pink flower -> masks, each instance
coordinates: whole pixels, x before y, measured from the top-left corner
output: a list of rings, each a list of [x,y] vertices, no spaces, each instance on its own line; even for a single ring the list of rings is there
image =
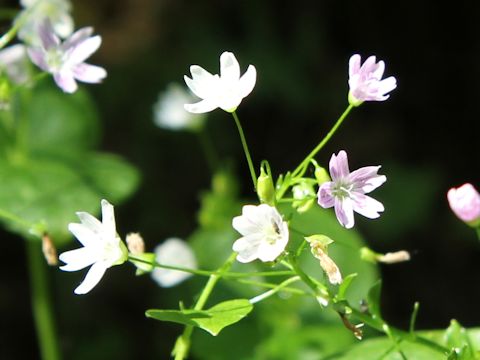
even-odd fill
[[[92,37],[93,29],[90,27],[83,28],[77,31],[69,37],[62,43],[58,36],[54,32],[52,26],[47,19],[39,28],[39,33],[42,45],[41,47],[32,47],[28,48],[28,54],[33,63],[43,70],[52,74],[56,83],[64,92],[71,93],[75,92],[78,88],[76,80],[88,83],[99,83],[106,77],[107,73],[103,68],[83,62],[98,49],[101,43],[101,37],[97,35]]]
[[[361,55],[355,54],[349,59],[349,81],[348,81],[350,89],[349,96],[349,101],[351,105],[358,106],[365,101],[383,101],[389,98],[388,93],[396,88],[396,79],[392,76],[381,81],[385,68],[385,64],[382,60],[376,63],[376,56],[369,56],[366,61],[361,66]]]
[[[451,209],[459,219],[474,227],[480,225],[480,195],[476,189],[469,182],[457,188],[452,188],[448,191],[447,196]]]
[[[337,218],[341,225],[347,228],[352,228],[354,225],[354,211],[370,219],[374,219],[380,217],[379,212],[384,212],[384,205],[371,197],[365,195],[383,184],[386,180],[386,176],[376,174],[381,166],[373,166],[363,167],[350,173],[348,164],[348,160],[346,152],[342,150],[337,155],[333,154],[329,164],[330,174],[332,181],[323,183],[320,187],[318,193],[318,204],[324,208],[329,208],[334,207]]]

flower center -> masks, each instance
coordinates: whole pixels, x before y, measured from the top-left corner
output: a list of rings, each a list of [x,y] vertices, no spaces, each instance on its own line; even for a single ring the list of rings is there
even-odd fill
[[[278,225],[273,218],[271,221],[271,226],[267,226],[265,230],[265,238],[267,243],[271,245],[274,245],[281,236],[280,229]]]
[[[51,70],[55,72],[60,70],[64,62],[64,54],[62,50],[56,47],[55,47],[48,50],[46,56],[46,62],[48,66]]]
[[[341,199],[351,197],[351,192],[353,188],[353,184],[341,182],[336,182],[338,183],[335,183],[332,189],[332,195]]]

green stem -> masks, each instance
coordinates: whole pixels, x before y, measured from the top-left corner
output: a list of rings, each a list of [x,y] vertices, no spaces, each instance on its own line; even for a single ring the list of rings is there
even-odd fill
[[[231,113],[235,121],[240,137],[243,148],[247,161],[255,191],[256,190],[256,186],[257,178],[255,170],[250,154],[244,133],[239,119],[235,111]]]
[[[240,279],[233,279],[236,281],[243,284],[253,285],[255,286],[273,289],[277,287],[279,285],[277,284],[269,283],[252,280]],[[293,288],[285,287],[281,289],[285,292],[287,292],[298,295],[310,296],[310,294],[308,294],[304,291],[299,289]]]
[[[249,300],[251,304],[254,304],[264,300],[265,299],[275,294],[279,291],[286,287],[290,284],[299,280],[300,280],[300,276],[295,276],[293,277],[288,279],[277,285],[277,286],[270,290],[253,298]]]
[[[180,271],[190,273],[195,275],[204,276],[219,275],[219,270],[212,271],[206,270],[200,270],[170,265],[161,264],[155,261],[149,261],[145,259],[139,258],[129,253],[129,260],[133,263],[137,262],[153,266],[154,267]],[[290,276],[295,274],[291,271],[281,271],[259,272],[244,273],[240,272],[226,272],[222,272],[222,277],[229,278],[237,278],[254,277],[267,276],[265,277],[274,276]]]
[[[305,171],[306,166],[308,165],[310,161],[326,144],[334,134],[343,122],[347,116],[354,107],[353,105],[349,105],[347,108],[339,118],[331,129],[318,145],[313,149],[294,171],[292,177],[294,178],[301,174]]]
[[[220,268],[219,268],[217,273],[211,275],[208,280],[199,297],[193,309],[196,310],[202,310],[206,303],[214,288],[217,283],[222,277],[225,272],[227,272],[232,265],[237,255],[234,251]],[[188,355],[189,350],[190,346],[190,339],[193,332],[193,326],[187,325],[182,335],[178,338],[173,351],[176,360],[181,360],[185,359]]]
[[[44,260],[39,242],[26,240],[26,244],[29,263],[31,289],[32,309],[42,360],[58,360],[61,358],[57,341],[50,296],[48,290],[46,264]]]

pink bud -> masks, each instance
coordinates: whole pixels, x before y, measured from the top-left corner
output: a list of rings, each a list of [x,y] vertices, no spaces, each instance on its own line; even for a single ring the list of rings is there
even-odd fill
[[[452,188],[448,191],[447,196],[451,209],[457,216],[461,220],[474,227],[480,225],[480,195],[476,189],[469,183],[467,183],[457,188]]]

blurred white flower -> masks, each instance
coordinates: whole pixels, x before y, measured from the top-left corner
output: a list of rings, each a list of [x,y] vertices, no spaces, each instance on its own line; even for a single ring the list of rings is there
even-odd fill
[[[242,211],[242,215],[233,218],[232,225],[242,236],[233,245],[233,251],[238,252],[237,261],[244,263],[250,262],[258,258],[264,262],[273,261],[284,251],[289,239],[289,233],[288,226],[276,208],[266,204],[262,204],[257,206],[251,205],[244,205]]]
[[[101,39],[100,35],[92,36],[93,28],[87,27],[78,30],[63,42],[55,34],[49,21],[45,21],[38,29],[42,43],[41,47],[29,47],[27,51],[32,62],[43,70],[52,74],[56,83],[64,92],[71,93],[75,92],[78,87],[76,80],[88,83],[100,83],[107,75],[106,70],[100,67],[83,62],[94,53],[98,49],[101,44]]]
[[[175,266],[192,269],[197,269],[197,263],[195,255],[189,245],[184,241],[178,238],[169,238],[163,243],[159,245],[154,249],[156,262],[162,265]],[[151,274],[153,279],[162,287],[172,287],[192,276],[191,273],[181,271],[155,267]]]
[[[70,223],[68,227],[69,231],[72,232],[84,247],[62,253],[58,258],[67,265],[59,267],[64,271],[77,271],[92,265],[82,283],[75,290],[75,294],[86,294],[98,284],[107,269],[113,266],[124,263],[128,257],[128,252],[126,247],[117,234],[113,206],[106,200],[101,200],[102,212],[102,223],[90,214],[85,212],[77,212],[77,215],[80,219],[81,223]]]
[[[154,122],[158,127],[171,130],[181,130],[186,129],[195,130],[201,127],[206,116],[202,114],[193,114],[185,110],[184,104],[189,102],[194,101],[194,96],[183,87],[176,83],[168,84],[167,90],[159,94],[158,99],[153,108],[154,116]]]
[[[4,72],[8,75],[9,80],[16,84],[23,84],[27,82],[30,78],[30,73],[29,68],[30,64],[28,58],[26,48],[23,44],[16,44],[0,50],[0,73]]]
[[[193,93],[203,100],[194,104],[185,104],[185,109],[192,113],[202,113],[209,112],[217,108],[220,108],[228,112],[234,112],[244,98],[251,93],[255,85],[256,79],[256,70],[253,65],[249,65],[244,75],[240,77],[240,65],[232,52],[223,52],[220,58],[220,76],[217,74],[213,75],[198,65],[192,65],[190,68],[192,78],[184,76],[185,82]]]
[[[41,44],[41,40],[38,34],[38,28],[47,18],[51,23],[55,34],[61,38],[65,38],[72,34],[74,27],[74,23],[71,14],[72,6],[70,0],[21,0],[20,3],[24,9],[17,17],[15,21],[21,24],[18,33],[18,37],[29,45],[35,45],[37,46]]]

